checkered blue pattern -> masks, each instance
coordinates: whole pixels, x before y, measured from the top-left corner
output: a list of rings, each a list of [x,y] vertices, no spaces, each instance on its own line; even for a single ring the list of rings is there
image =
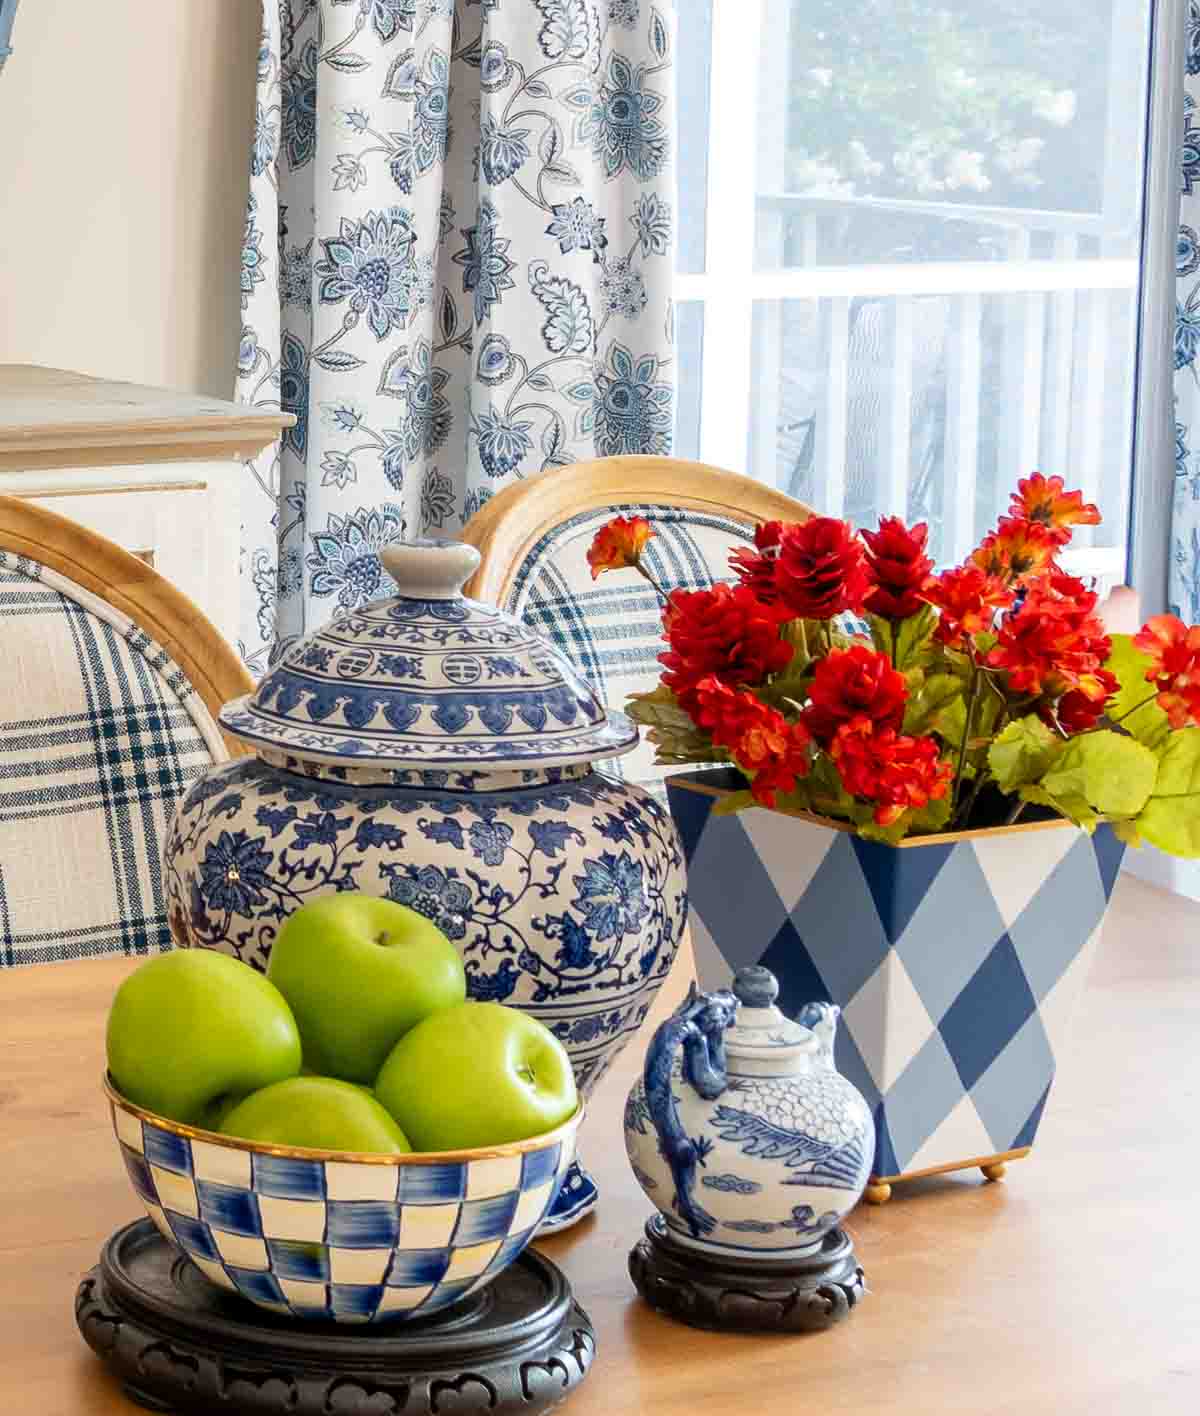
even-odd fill
[[[657,656],[663,650],[660,601],[652,588],[633,572],[609,573],[594,580],[585,556],[597,530],[615,516],[644,516],[656,533],[644,552],[644,563],[664,590],[704,588],[732,577],[728,566],[729,552],[753,541],[753,528],[734,519],[687,508],[630,503],[582,513],[554,527],[535,544],[517,573],[507,608],[552,642],[589,681],[606,706],[621,709],[631,693],[650,691],[657,685],[661,669]],[[664,771],[653,763],[653,749],[644,744],[630,754],[600,765],[607,774],[652,787],[660,785]]]
[[[831,1000],[844,1010],[837,1040],[837,1067],[864,1094],[873,1112],[878,1136],[873,1173],[881,1179],[985,1158],[1033,1144],[1072,1012],[1124,853],[1108,826],[1090,837],[1065,824],[896,849],[806,820],[758,808],[728,816],[713,815],[716,797],[688,789],[686,783],[713,779],[711,774],[685,774],[668,780],[668,797],[687,855],[692,937],[702,986],[726,986],[732,969],[762,963],[781,981],[781,1005],[791,1016],[808,1001]]]
[[[180,1136],[113,1105],[113,1122],[126,1170],[151,1219],[167,1239],[180,1247],[212,1282],[272,1311],[309,1320],[355,1323],[423,1317],[486,1285],[524,1250],[548,1210],[574,1154],[573,1135],[519,1153],[448,1163],[407,1160],[398,1164],[287,1158]]]
[[[0,550],[0,619],[4,647],[0,689],[0,967],[169,948],[170,941],[162,879],[161,847],[175,802],[214,762],[226,758],[218,728],[177,664],[128,617],[75,583],[22,556]]]

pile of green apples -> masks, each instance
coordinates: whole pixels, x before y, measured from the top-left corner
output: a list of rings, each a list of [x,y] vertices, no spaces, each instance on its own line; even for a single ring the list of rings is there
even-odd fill
[[[237,959],[207,949],[181,949],[150,959],[120,984],[106,1026],[110,1080],[128,1101],[167,1119],[263,1144],[382,1154],[470,1149],[523,1140],[550,1131],[573,1115],[578,1103],[571,1065],[561,1042],[538,1020],[498,1003],[467,1001],[463,962],[451,942],[424,916],[392,901],[346,891],[308,903],[289,918],[277,935],[265,977]]]

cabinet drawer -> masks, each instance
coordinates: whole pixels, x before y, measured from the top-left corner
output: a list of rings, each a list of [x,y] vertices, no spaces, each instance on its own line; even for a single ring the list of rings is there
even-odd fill
[[[237,463],[210,465],[95,469],[0,475],[0,491],[16,495],[87,527],[140,557],[191,599],[231,643],[236,641],[238,604],[238,536]]]

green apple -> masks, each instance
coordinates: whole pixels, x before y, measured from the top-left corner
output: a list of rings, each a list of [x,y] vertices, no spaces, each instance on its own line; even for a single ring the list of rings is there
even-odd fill
[[[467,990],[461,956],[443,933],[428,918],[398,903],[357,892],[328,894],[299,908],[282,926],[271,951],[267,974],[291,1006],[299,1028],[306,1066],[315,1073],[370,1085],[395,1043],[413,1026],[434,1011],[463,1002]]]
[[[208,949],[181,949],[149,959],[124,980],[117,991],[109,1013],[106,1038],[108,1069],[116,1088],[131,1102],[170,1119],[207,1128],[220,1117],[225,1101],[297,1075],[301,1064],[301,1043],[295,1020],[280,991],[256,970],[234,958]]]
[[[369,1091],[355,1084],[323,1076],[301,1076],[270,1085],[251,1094],[225,1116],[221,1129],[227,1135],[266,1144],[368,1153],[401,1154],[413,1149],[398,1125]]]
[[[564,1047],[543,1024],[519,1010],[492,1002],[469,1002],[431,1014],[403,1037],[389,1055],[376,1080],[375,1093],[420,1152],[466,1149],[526,1139],[553,1129],[573,1115],[578,1103],[572,1068]]]

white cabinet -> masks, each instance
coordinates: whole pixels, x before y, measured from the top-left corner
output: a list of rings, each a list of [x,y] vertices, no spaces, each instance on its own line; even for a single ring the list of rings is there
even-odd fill
[[[214,399],[92,379],[83,375],[32,366],[0,366],[0,493],[25,498],[74,520],[147,560],[200,608],[230,642],[236,641],[238,610],[238,550],[242,462],[273,442],[292,421],[291,416]]]

